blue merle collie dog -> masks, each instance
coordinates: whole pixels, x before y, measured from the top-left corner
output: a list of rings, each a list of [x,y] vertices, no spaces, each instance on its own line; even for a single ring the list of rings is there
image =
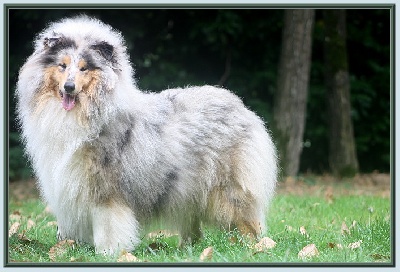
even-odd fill
[[[159,93],[141,92],[136,85],[123,37],[118,31],[96,19],[85,16],[78,16],[61,20],[50,25],[37,36],[33,53],[20,70],[17,88],[18,114],[28,155],[32,163],[42,195],[57,219],[59,238],[89,243],[95,246],[97,252],[112,254],[123,249],[132,250],[140,242],[141,232],[154,221],[161,222],[167,227],[180,233],[182,240],[192,242],[201,236],[201,227],[211,224],[227,230],[237,228],[240,232],[257,238],[265,232],[266,210],[274,193],[277,171],[277,162],[274,144],[262,120],[244,106],[239,98],[227,90],[211,86],[191,87],[180,89],[169,89]]]

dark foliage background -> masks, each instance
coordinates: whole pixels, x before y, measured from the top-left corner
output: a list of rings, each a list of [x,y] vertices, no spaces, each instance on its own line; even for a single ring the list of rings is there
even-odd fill
[[[283,10],[279,9],[90,9],[18,9],[10,8],[8,12],[8,61],[9,88],[8,93],[9,105],[9,175],[11,180],[29,177],[31,173],[23,153],[16,120],[14,92],[19,70],[25,60],[32,52],[32,42],[35,36],[39,32],[51,21],[83,13],[95,16],[122,32],[127,42],[139,87],[144,90],[159,91],[166,88],[182,86],[207,84],[224,86],[242,97],[246,105],[262,116],[267,123],[271,120],[273,96],[276,88],[277,67],[282,38]],[[352,113],[360,169],[363,173],[375,171],[390,172],[390,33],[390,9],[348,9],[347,16],[349,69],[351,77],[351,91]],[[304,148],[301,159],[301,172],[311,171],[318,173],[328,171],[328,148],[323,56],[323,33],[324,23],[321,12],[317,9],[315,21],[310,86],[307,108],[307,118],[304,139]]]

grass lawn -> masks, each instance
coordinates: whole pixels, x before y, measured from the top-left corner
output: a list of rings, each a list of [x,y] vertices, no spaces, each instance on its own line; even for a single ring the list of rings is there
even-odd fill
[[[47,212],[44,204],[36,198],[25,200],[11,198],[9,204],[9,259],[9,263],[64,262],[84,263],[91,262],[144,262],[148,263],[215,262],[232,262],[265,264],[274,263],[282,264],[287,263],[345,263],[374,263],[382,265],[391,263],[391,203],[389,198],[373,195],[355,195],[347,194],[330,196],[321,194],[302,195],[278,193],[274,199],[267,218],[268,230],[267,236],[277,243],[272,247],[258,247],[252,242],[234,232],[226,232],[206,228],[204,238],[192,247],[179,248],[177,235],[160,234],[156,237],[145,237],[140,245],[133,252],[111,257],[107,257],[94,253],[94,248],[87,245],[77,245],[73,241],[59,242],[56,238],[56,225],[55,218]],[[312,245],[308,256],[299,258],[299,252],[308,245]]]

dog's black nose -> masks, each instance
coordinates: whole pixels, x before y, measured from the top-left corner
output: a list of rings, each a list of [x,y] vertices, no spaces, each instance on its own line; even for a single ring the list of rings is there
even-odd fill
[[[67,82],[64,84],[64,88],[67,93],[72,93],[75,89],[75,84],[72,82]]]

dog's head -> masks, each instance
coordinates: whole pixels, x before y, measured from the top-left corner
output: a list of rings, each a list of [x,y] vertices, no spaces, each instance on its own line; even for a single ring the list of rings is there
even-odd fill
[[[133,73],[121,34],[99,20],[83,16],[62,20],[51,25],[40,34],[35,42],[35,63],[37,71],[37,76],[41,76],[41,85],[36,94],[37,107],[41,110],[45,107],[45,101],[58,99],[62,108],[67,111],[78,111],[87,116],[113,95],[117,84],[134,85],[132,81]]]
[[[113,86],[103,86],[104,81],[115,73],[118,74],[118,70],[113,67],[118,65],[115,58],[113,58],[114,52],[114,47],[105,41],[96,41],[91,44],[81,46],[73,39],[58,34],[57,37],[45,37],[43,41],[45,52],[42,59],[42,65],[44,66],[45,84],[48,91],[52,91],[61,99],[63,108],[68,111],[73,109],[79,101],[79,96],[85,96],[89,98],[94,99],[104,87],[112,90]]]

